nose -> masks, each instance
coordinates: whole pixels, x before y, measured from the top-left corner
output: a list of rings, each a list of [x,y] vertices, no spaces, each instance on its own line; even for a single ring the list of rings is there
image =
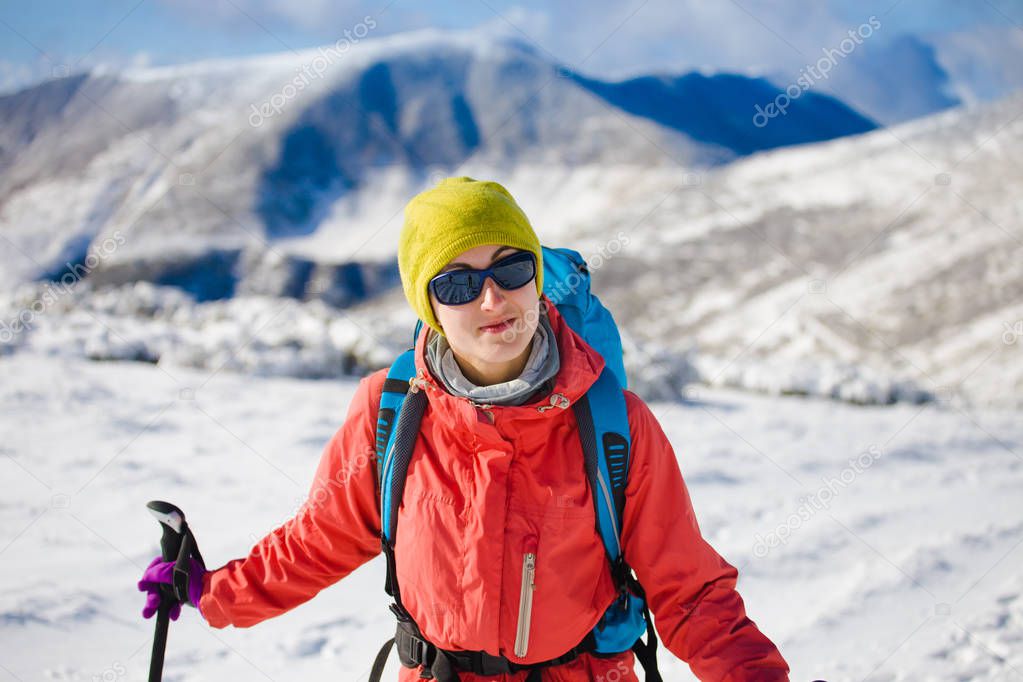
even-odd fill
[[[481,295],[481,307],[484,309],[492,309],[498,306],[505,298],[504,291],[495,283],[491,277],[487,277],[484,283]]]

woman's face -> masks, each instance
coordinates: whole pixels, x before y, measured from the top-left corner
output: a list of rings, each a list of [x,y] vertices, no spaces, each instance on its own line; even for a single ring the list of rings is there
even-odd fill
[[[473,301],[460,305],[445,305],[440,303],[431,290],[430,299],[436,317],[463,373],[469,380],[478,385],[489,385],[513,379],[521,374],[530,353],[532,340],[539,320],[539,299],[536,288],[535,278],[525,285],[513,290],[504,290],[489,277],[484,282],[481,294]],[[477,269],[487,268],[495,261],[521,251],[513,247],[497,245],[483,245],[463,252],[446,265],[441,272],[464,268]]]

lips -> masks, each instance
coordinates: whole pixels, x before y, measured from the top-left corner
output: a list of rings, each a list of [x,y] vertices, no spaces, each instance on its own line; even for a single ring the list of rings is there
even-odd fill
[[[515,318],[513,316],[489,325],[481,326],[480,331],[484,333],[499,333],[511,328],[513,322]]]

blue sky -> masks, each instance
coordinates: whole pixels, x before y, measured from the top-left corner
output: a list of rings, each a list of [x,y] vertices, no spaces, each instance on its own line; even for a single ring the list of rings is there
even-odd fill
[[[0,6],[0,92],[35,81],[100,65],[163,64],[299,49],[332,43],[369,15],[376,22],[372,37],[422,28],[474,29],[517,36],[570,66],[600,76],[618,76],[651,71],[679,71],[701,67],[736,70],[781,70],[798,66],[874,15],[882,19],[884,40],[905,32],[921,33],[961,30],[983,25],[1023,28],[1023,0],[802,0],[635,0],[628,2],[565,0],[561,2],[474,0],[432,2],[341,0],[39,0],[17,3],[6,0]]]

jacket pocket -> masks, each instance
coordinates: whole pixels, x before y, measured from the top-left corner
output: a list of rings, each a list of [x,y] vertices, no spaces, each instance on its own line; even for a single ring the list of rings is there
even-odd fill
[[[528,649],[529,638],[532,615],[532,609],[535,587],[536,557],[538,543],[536,536],[529,536],[523,544],[522,569],[522,579],[520,591],[519,605],[514,652],[516,656],[521,658],[525,657]]]

